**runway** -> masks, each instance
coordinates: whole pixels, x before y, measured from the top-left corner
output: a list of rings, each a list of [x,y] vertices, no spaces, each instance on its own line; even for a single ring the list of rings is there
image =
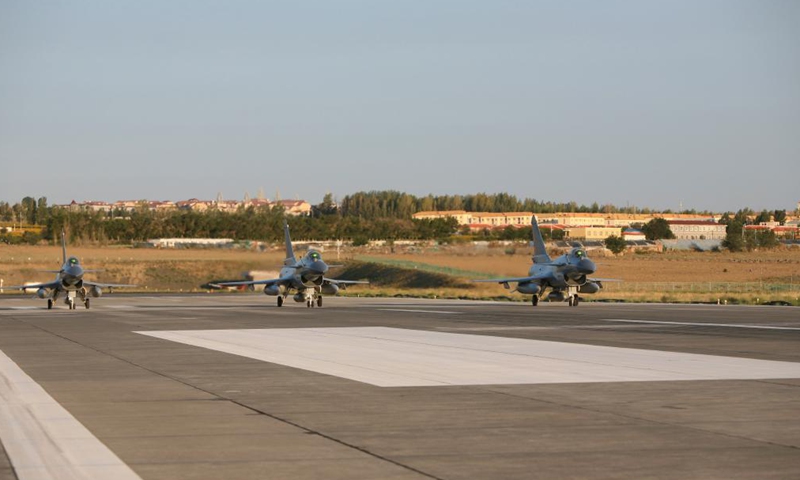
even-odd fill
[[[43,302],[21,297],[0,297],[0,479],[90,478],[193,479],[302,479],[649,478],[790,479],[800,473],[800,309],[792,307],[603,304],[585,302],[575,309],[566,305],[402,299],[326,298],[323,309],[292,303],[277,309],[272,296],[207,294],[179,296],[103,296],[89,310],[45,309]]]

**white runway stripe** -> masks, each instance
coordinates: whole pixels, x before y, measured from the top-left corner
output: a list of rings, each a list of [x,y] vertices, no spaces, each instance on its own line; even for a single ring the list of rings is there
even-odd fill
[[[441,310],[430,310],[408,309],[384,308],[377,310],[384,311],[402,312],[417,313],[425,313],[448,314],[458,314],[462,312],[445,311]]]
[[[647,324],[654,324],[680,326],[693,326],[710,327],[733,328],[752,329],[775,330],[800,331],[800,327],[787,327],[764,325],[730,324],[707,323],[695,322],[652,321],[648,320],[617,319],[601,319],[601,321],[612,322]]]
[[[141,478],[135,473],[33,380],[10,358],[0,351],[0,439],[7,453],[17,477],[21,480],[94,479],[109,479],[132,480]]]
[[[308,328],[286,329],[172,331],[142,331],[137,333],[168,340],[385,387],[508,384],[569,383],[738,379],[800,378],[800,363],[705,355],[488,336],[377,327]]]

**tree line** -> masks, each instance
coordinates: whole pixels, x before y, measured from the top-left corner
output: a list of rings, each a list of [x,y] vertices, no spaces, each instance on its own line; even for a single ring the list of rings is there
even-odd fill
[[[620,213],[629,210],[608,205],[543,202],[502,193],[498,194],[451,195],[418,197],[398,191],[370,191],[346,195],[338,205],[331,194],[326,195],[321,203],[313,206],[311,216],[289,216],[288,220],[295,239],[343,239],[362,245],[371,239],[451,240],[455,238],[494,240],[526,240],[530,238],[530,229],[513,227],[472,232],[465,226],[459,226],[454,218],[419,220],[410,218],[417,211],[442,210],[461,210],[481,212],[530,211],[534,213],[551,213],[559,211]],[[22,237],[5,234],[0,228],[0,241],[36,243],[43,240],[57,244],[62,228],[70,233],[70,238],[78,241],[103,244],[110,243],[125,244],[155,238],[229,238],[236,240],[282,241],[282,223],[286,213],[282,207],[240,207],[235,213],[211,209],[203,212],[188,210],[153,211],[143,204],[132,211],[97,212],[48,206],[47,198],[26,197],[14,205],[0,201],[0,221],[42,226],[42,234],[25,233]],[[723,245],[733,251],[778,245],[774,233],[769,231],[743,233],[745,224],[770,221],[785,222],[787,215],[785,210],[763,211],[757,215],[750,208],[723,214],[719,222],[727,225],[728,235]],[[665,221],[658,219],[641,226],[648,239],[673,238]],[[563,232],[542,229],[545,239],[561,239]],[[633,208],[640,213],[649,213],[649,209]],[[691,209],[681,213],[697,213]]]
[[[46,198],[42,197],[37,201],[28,196],[23,201],[12,206],[0,202],[0,221],[25,223],[44,227],[40,236],[27,232],[21,237],[0,233],[0,240],[10,243],[15,242],[36,243],[43,240],[57,244],[62,228],[69,233],[70,238],[79,242],[106,244],[124,244],[156,238],[229,238],[239,241],[248,240],[283,241],[283,219],[287,218],[294,239],[341,239],[363,244],[372,239],[407,239],[426,240],[447,238],[457,230],[457,222],[454,218],[417,220],[409,218],[368,218],[341,215],[338,208],[328,209],[324,202],[314,207],[312,216],[287,216],[283,207],[252,206],[229,212],[212,209],[203,212],[188,210],[152,211],[144,204],[129,212],[117,211],[111,212],[79,210],[47,206]]]
[[[403,192],[391,191],[379,191],[359,192],[345,196],[341,202],[340,210],[342,215],[366,218],[410,218],[412,214],[422,211],[436,211],[463,210],[471,212],[521,212],[544,213],[569,212],[586,213],[654,213],[648,208],[640,208],[633,206],[620,207],[609,204],[600,205],[596,201],[590,205],[580,205],[575,202],[563,202],[541,201],[529,198],[521,199],[514,195],[505,193],[489,194],[482,193],[463,195],[430,195],[419,197]],[[694,210],[686,210],[681,213],[695,213],[710,214],[710,212],[698,212]],[[663,213],[673,213],[669,209]]]

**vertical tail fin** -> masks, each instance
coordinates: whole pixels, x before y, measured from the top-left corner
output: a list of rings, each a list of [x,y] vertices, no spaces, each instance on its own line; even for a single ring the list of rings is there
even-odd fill
[[[294,255],[291,241],[289,227],[288,222],[284,217],[285,248],[286,246],[286,258],[284,262],[287,265],[296,263],[296,259]]]
[[[545,246],[535,215],[532,218],[532,243],[534,248],[533,263],[544,263],[551,262],[551,259],[547,253]]]
[[[62,249],[62,255],[63,259],[62,264],[65,264],[67,261],[66,241],[65,236],[65,231],[62,227],[61,237]]]

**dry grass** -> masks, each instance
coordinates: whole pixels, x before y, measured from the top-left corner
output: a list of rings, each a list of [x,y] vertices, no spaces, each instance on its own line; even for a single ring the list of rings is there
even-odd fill
[[[242,273],[251,270],[275,269],[283,263],[284,253],[279,250],[264,252],[240,250],[206,249],[137,249],[121,247],[86,248],[77,247],[68,249],[68,254],[79,258],[84,268],[104,270],[100,272],[87,274],[87,278],[106,283],[130,283],[140,285],[148,290],[171,291],[186,291],[199,290],[201,284],[213,280],[242,278]],[[0,246],[0,277],[5,285],[16,285],[34,281],[48,281],[55,275],[40,271],[58,269],[62,262],[60,247]]]
[[[773,251],[732,253],[728,252],[683,252],[675,251],[645,254],[628,253],[622,256],[598,257],[597,253],[590,252],[591,257],[598,265],[597,277],[616,278],[629,282],[764,282],[783,283],[800,282],[800,248]],[[484,273],[488,276],[518,276],[526,274],[531,264],[531,252],[529,248],[519,249],[512,255],[505,254],[503,248],[491,248],[483,251],[461,248],[454,248],[420,254],[369,254],[375,258],[434,265],[468,271]]]
[[[610,300],[664,302],[726,302],[745,303],[784,302],[800,305],[800,248],[787,249],[762,252],[689,252],[675,251],[643,254],[629,253],[622,256],[598,256],[598,252],[590,253],[598,265],[596,277],[621,279],[622,283],[606,283],[606,288],[596,295],[589,296],[593,300]],[[451,247],[423,253],[370,253],[369,258],[377,261],[398,262],[411,267],[433,266],[467,272],[473,276],[483,274],[484,278],[526,275],[531,264],[529,248],[517,248],[515,254],[507,254],[505,248],[490,248],[479,250],[463,247]],[[527,296],[511,294],[496,284],[479,284],[467,291],[455,292],[440,292],[441,296],[466,296],[472,298],[506,296],[512,299],[527,300]],[[775,292],[773,284],[782,284],[784,290]]]
[[[781,249],[776,251],[743,253],[675,252],[599,257],[598,253],[590,252],[599,267],[596,276],[624,280],[621,284],[607,284],[607,288],[591,299],[608,299],[682,302],[691,301],[714,302],[718,299],[750,303],[777,300],[797,303],[800,295],[800,249]],[[283,263],[284,253],[281,249],[259,252],[243,250],[199,249],[135,249],[122,247],[83,248],[75,247],[67,252],[80,258],[84,267],[105,270],[89,277],[102,282],[136,283],[150,290],[181,291],[201,290],[199,286],[211,280],[242,278],[243,272],[253,270],[274,270]],[[345,258],[368,258],[413,269],[415,265],[428,268],[458,271],[454,276],[468,278],[525,275],[530,267],[530,248],[517,248],[514,254],[505,254],[506,248],[445,247],[416,253],[401,253],[354,251],[345,252]],[[61,247],[4,246],[0,247],[0,277],[5,285],[50,280],[54,275],[38,271],[57,269],[61,264]],[[497,284],[474,284],[455,278],[456,288],[413,288],[406,284],[365,286],[348,289],[347,294],[388,296],[405,295],[454,298],[506,298],[510,300],[526,300],[527,296],[510,293]],[[798,284],[793,291],[783,292],[735,290],[731,292],[716,287],[703,289],[701,284],[717,283],[729,284],[760,283]],[[688,285],[701,285],[692,292],[661,285],[653,282],[677,282]],[[338,263],[332,254],[328,253],[325,258],[331,263]],[[334,276],[343,272],[335,269]]]

